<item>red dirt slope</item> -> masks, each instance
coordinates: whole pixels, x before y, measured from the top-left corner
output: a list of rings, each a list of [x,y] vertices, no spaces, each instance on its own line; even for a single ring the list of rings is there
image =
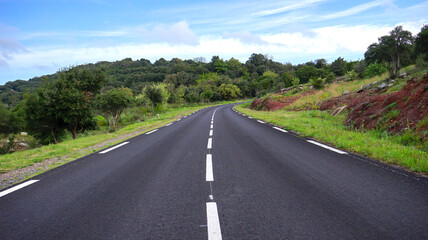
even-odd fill
[[[406,84],[403,89],[397,92],[389,94],[376,94],[376,90],[365,92],[359,94],[355,93],[341,96],[327,100],[320,106],[320,110],[335,109],[340,106],[347,105],[347,109],[350,111],[346,123],[348,126],[352,125],[358,128],[362,127],[366,128],[386,127],[389,132],[399,133],[404,130],[409,126],[412,130],[422,120],[428,116],[428,75],[426,75],[422,81],[409,80]],[[418,129],[418,131],[426,130],[428,126],[421,126],[422,129]]]

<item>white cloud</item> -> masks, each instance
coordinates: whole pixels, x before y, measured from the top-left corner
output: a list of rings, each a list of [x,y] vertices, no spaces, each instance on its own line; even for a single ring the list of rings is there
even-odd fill
[[[253,44],[266,44],[266,42],[262,40],[260,36],[253,34],[247,31],[242,31],[240,32],[224,33],[223,36],[225,38],[239,39],[242,43]]]
[[[184,44],[193,45],[198,44],[199,40],[197,36],[190,28],[188,22],[183,21],[170,25],[166,25],[162,24],[154,26],[152,29],[142,28],[137,30],[143,37],[148,39],[152,41],[157,41],[169,43],[174,44]]]

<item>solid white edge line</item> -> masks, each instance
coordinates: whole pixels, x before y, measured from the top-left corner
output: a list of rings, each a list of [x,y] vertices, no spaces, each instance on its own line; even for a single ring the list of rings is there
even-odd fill
[[[252,117],[248,116],[249,119],[254,119]]]
[[[209,138],[208,141],[207,145],[207,149],[211,149],[212,147],[212,138]]]
[[[317,142],[312,140],[308,140],[306,141],[319,146],[329,150],[332,151],[333,151],[340,154],[347,154],[349,153],[336,149],[331,147]]]
[[[207,224],[208,240],[221,240],[222,238],[221,230],[220,225],[217,207],[217,204],[214,202],[208,202],[206,203],[207,211]]]
[[[214,181],[213,172],[212,158],[212,154],[207,154],[206,157],[206,180],[207,182]]]
[[[265,122],[260,120],[257,120],[257,122],[264,124],[265,124]]]
[[[153,130],[149,132],[146,133],[146,135],[148,135],[157,131],[158,131],[158,129],[154,129],[156,130]]]
[[[169,126],[173,124],[174,123],[169,123],[164,126]]]
[[[288,131],[278,127],[273,127],[273,128],[282,132],[287,133]]]
[[[0,197],[2,197],[13,192],[25,187],[39,181],[40,180],[31,180],[27,181],[23,183],[9,189],[4,191],[0,192]]]
[[[213,130],[210,130],[209,135],[210,136],[214,135],[213,134]]]
[[[113,147],[107,149],[103,151],[99,152],[99,154],[103,154],[113,150],[129,143],[130,142],[124,142],[120,144]]]

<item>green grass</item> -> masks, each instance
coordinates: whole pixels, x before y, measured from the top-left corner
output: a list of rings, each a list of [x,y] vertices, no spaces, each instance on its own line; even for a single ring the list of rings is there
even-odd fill
[[[310,137],[335,146],[341,149],[345,149],[386,163],[400,166],[409,170],[421,173],[428,173],[428,153],[411,146],[406,146],[398,143],[399,141],[396,136],[380,137],[378,132],[374,130],[362,131],[357,131],[351,130],[342,123],[346,119],[344,114],[334,117],[327,113],[319,111],[294,111],[278,110],[274,112],[256,111],[245,108],[240,105],[234,107],[239,111],[253,117],[296,132],[305,137]]]
[[[371,77],[373,78],[355,80],[350,82],[338,82],[327,85],[324,89],[315,91],[314,94],[302,97],[297,100],[293,103],[286,107],[284,109],[293,110],[298,110],[314,108],[316,109],[317,104],[319,104],[322,100],[333,97],[341,96],[344,91],[348,91],[352,92],[357,91],[360,87],[370,83],[378,82],[382,81],[388,77],[388,74],[384,74],[380,76]],[[296,96],[302,93],[293,94],[290,96]]]
[[[59,158],[61,160],[54,163],[50,168],[52,168],[65,163],[115,144],[139,134],[135,131],[142,131],[146,132],[166,124],[175,120],[175,117],[187,115],[197,110],[211,106],[231,103],[233,102],[220,102],[222,103],[207,105],[197,105],[189,107],[182,107],[171,109],[164,113],[161,113],[159,118],[155,117],[149,118],[144,121],[126,126],[115,132],[109,133],[90,132],[85,134],[82,134],[75,140],[70,139],[57,144],[53,144],[29,150],[4,155],[0,155],[0,173],[4,173],[13,170],[23,168],[48,159]],[[116,141],[110,142],[108,144],[95,149],[91,148],[93,146],[126,134],[129,134],[126,137]]]

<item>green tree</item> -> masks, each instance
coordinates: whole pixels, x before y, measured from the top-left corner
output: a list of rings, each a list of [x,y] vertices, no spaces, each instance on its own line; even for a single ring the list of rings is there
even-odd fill
[[[266,90],[271,89],[274,84],[274,83],[278,81],[279,75],[269,70],[264,72],[260,79],[260,83],[262,87],[262,88]]]
[[[230,84],[222,84],[218,89],[219,93],[222,95],[223,99],[228,100],[235,99],[241,96],[241,94],[240,90],[236,85]]]
[[[103,117],[108,121],[109,127],[109,131],[112,132],[116,130],[117,124],[120,121],[121,115],[126,108],[132,103],[132,93],[130,89],[124,88],[115,88],[117,89],[112,89],[105,93],[100,94],[96,96],[95,102],[95,106],[100,112]]]
[[[345,68],[346,62],[343,58],[340,57],[335,60],[335,62],[334,60],[330,66],[330,70],[337,76],[343,76],[345,73]]]
[[[293,85],[292,80],[293,82],[293,78],[291,74],[287,72],[283,72],[281,75],[281,80],[284,84],[285,87],[291,87]]]
[[[417,56],[421,55],[424,60],[427,61],[428,61],[428,25],[424,25],[421,29],[421,30],[417,35],[415,41],[415,55]]]
[[[401,65],[402,60],[409,57],[411,53],[412,49],[413,38],[410,32],[402,29],[402,26],[398,26],[392,30],[389,35],[383,36],[378,39],[378,43],[374,43],[370,45],[365,53],[365,59],[368,64],[377,62],[385,66],[388,70],[391,77],[395,77],[398,75]]]
[[[10,123],[10,117],[11,113],[10,112],[4,104],[0,103],[0,134],[8,134],[11,132]]]
[[[52,105],[48,107],[55,109],[59,118],[63,121],[65,127],[72,135],[73,139],[76,139],[78,133],[95,127],[95,123],[93,119],[92,108],[92,101],[94,97],[101,89],[101,85],[104,81],[104,75],[99,71],[91,72],[88,70],[81,70],[74,68],[66,71],[60,72],[58,81],[57,81],[50,87],[52,91],[46,92],[42,91],[42,96],[44,100],[50,101]]]
[[[313,66],[309,66],[305,65],[297,70],[295,73],[296,76],[300,79],[301,83],[306,83],[312,78],[320,76],[317,68]]]
[[[163,97],[162,93],[162,89],[158,87],[153,84],[149,85],[148,85],[144,88],[143,93],[146,98],[148,101],[152,109],[152,113],[155,114],[155,108],[156,108],[161,104],[162,104],[164,100]]]
[[[44,94],[40,88],[37,94],[26,94],[23,101],[25,106],[25,119],[26,125],[25,129],[43,144],[58,143],[65,135],[65,131],[64,122],[56,115],[55,110],[50,101],[43,96],[47,93],[45,92],[51,92],[53,88],[43,88]]]
[[[365,70],[364,76],[370,78],[384,73],[388,71],[388,69],[382,65],[378,63],[373,63],[369,65],[368,65],[366,69]]]

